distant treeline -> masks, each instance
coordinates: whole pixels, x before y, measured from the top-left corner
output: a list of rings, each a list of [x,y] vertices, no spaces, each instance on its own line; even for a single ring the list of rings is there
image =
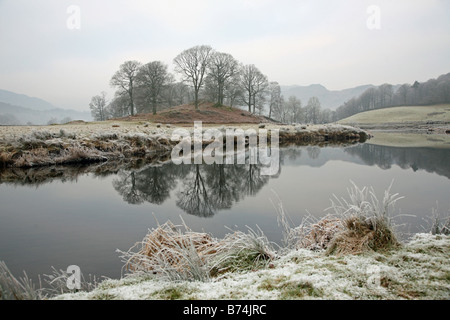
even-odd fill
[[[357,97],[351,99],[345,103],[336,110],[336,119],[343,119],[358,113],[366,111],[396,106],[419,105],[431,105],[443,103],[450,103],[450,73],[440,76],[436,79],[431,79],[422,83],[416,81],[412,84],[404,84],[395,89],[393,85],[389,84],[385,84],[367,89],[364,93]]]

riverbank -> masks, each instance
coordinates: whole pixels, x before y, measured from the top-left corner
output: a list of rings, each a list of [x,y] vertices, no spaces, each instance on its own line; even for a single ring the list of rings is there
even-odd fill
[[[243,300],[251,299],[278,300],[307,299],[342,300],[378,299],[383,300],[448,300],[450,290],[450,219],[443,220],[436,216],[430,229],[433,233],[419,233],[406,240],[400,240],[390,219],[394,211],[395,204],[401,197],[387,189],[382,199],[378,200],[372,187],[359,188],[353,183],[348,190],[348,198],[333,198],[327,215],[321,219],[306,217],[300,225],[292,225],[280,202],[274,205],[279,227],[284,231],[281,244],[270,242],[261,229],[232,230],[223,237],[217,238],[205,232],[195,232],[184,223],[175,226],[170,220],[149,230],[143,239],[126,251],[116,250],[123,264],[121,278],[98,281],[81,277],[80,289],[68,286],[67,279],[74,279],[71,273],[61,270],[43,278],[51,287],[38,289],[29,281],[15,278],[8,270],[5,264],[0,263],[0,299],[79,300]]]
[[[24,168],[53,165],[103,162],[113,160],[140,158],[151,160],[170,157],[170,152],[179,142],[171,139],[175,129],[180,128],[188,130],[193,137],[195,125],[178,124],[180,125],[162,124],[128,120],[126,121],[111,121],[87,123],[83,122],[76,122],[63,125],[41,126],[0,126],[0,167],[9,167]],[[224,134],[229,130],[252,130],[256,133],[262,129],[267,130],[268,140],[273,130],[279,130],[279,137],[280,145],[294,143],[299,145],[337,143],[356,143],[365,141],[371,137],[366,131],[346,125],[281,125],[270,123],[259,124],[203,125],[203,131],[214,127]],[[203,140],[205,146],[214,140]]]
[[[415,133],[400,131],[378,131],[374,130],[370,131],[373,137],[368,141],[368,144],[373,145],[388,146],[392,147],[407,148],[425,148],[446,149],[450,148],[450,134],[439,134]]]
[[[450,267],[449,263],[450,237],[443,235],[417,234],[410,242],[397,249],[382,253],[372,252],[356,255],[330,256],[321,251],[313,251],[304,249],[292,250],[277,260],[273,261],[269,267],[253,271],[228,273],[223,277],[206,281],[184,281],[172,282],[155,279],[150,275],[132,276],[117,280],[104,280],[94,291],[64,294],[53,298],[59,300],[102,300],[106,299],[129,300],[151,299],[155,300],[274,300],[311,299],[348,300],[356,299],[401,300],[407,299],[444,300],[450,299]]]

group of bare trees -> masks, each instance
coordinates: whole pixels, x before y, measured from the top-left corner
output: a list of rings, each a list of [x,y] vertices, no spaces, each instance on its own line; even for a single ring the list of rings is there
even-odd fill
[[[198,45],[183,51],[173,59],[174,69],[179,78],[179,82],[168,70],[168,66],[160,61],[154,61],[144,64],[137,61],[127,61],[122,64],[119,69],[111,78],[110,85],[117,89],[114,98],[107,103],[105,93],[92,97],[90,106],[94,119],[102,121],[109,118],[120,117],[142,113],[151,113],[156,114],[158,110],[188,103],[193,103],[197,109],[201,101],[212,102],[216,105],[239,106],[246,109],[253,114],[264,115],[284,123],[321,123],[333,121],[334,114],[329,110],[322,110],[318,100],[315,96],[309,100],[307,105],[303,107],[301,101],[294,97],[289,97],[286,101],[281,93],[280,85],[276,82],[269,82],[268,77],[261,72],[253,63],[245,65],[236,60],[231,54],[216,51],[209,45]]]
[[[335,112],[328,109],[322,109],[320,101],[317,97],[311,97],[305,106],[302,105],[302,101],[298,98],[294,96],[289,96],[286,100],[282,94],[280,86],[277,82],[270,82],[268,89],[268,116],[283,123],[291,124],[296,123],[309,123],[314,124],[335,122]]]
[[[176,81],[176,77],[168,71],[168,66],[160,61],[154,61],[144,64],[137,61],[127,61],[120,65],[119,69],[111,78],[110,85],[116,89],[115,97],[108,102],[104,93],[92,97],[90,106],[94,120],[105,120],[109,118],[152,112],[154,114],[161,109],[187,103],[193,103],[197,109],[201,100],[213,102],[218,105],[239,106],[246,106],[251,113],[262,113],[268,91],[269,83],[267,77],[254,65],[244,65],[236,60],[231,54],[216,51],[209,45],[199,45],[183,51],[173,59],[174,69],[180,80]]]
[[[405,84],[398,86],[394,86],[390,84],[386,84],[376,87],[371,87],[358,97],[352,98],[343,105],[339,107],[336,111],[338,119],[342,119],[361,112],[377,109],[395,106],[420,105],[430,105],[450,102],[450,73],[442,75],[436,79],[431,79],[422,83],[416,81],[412,84]]]

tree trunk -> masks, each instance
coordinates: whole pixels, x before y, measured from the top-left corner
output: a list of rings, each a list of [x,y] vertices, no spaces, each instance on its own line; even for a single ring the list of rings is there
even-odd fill
[[[130,105],[130,112],[131,116],[134,116],[134,110],[133,95],[132,90],[129,91]]]
[[[254,94],[253,97],[253,114],[255,114],[256,110],[255,112],[256,102],[256,94]]]
[[[157,104],[155,96],[152,100],[152,107],[153,115],[156,115],[157,111]]]
[[[198,89],[194,89],[194,102],[195,108],[197,111],[199,106],[198,97]]]

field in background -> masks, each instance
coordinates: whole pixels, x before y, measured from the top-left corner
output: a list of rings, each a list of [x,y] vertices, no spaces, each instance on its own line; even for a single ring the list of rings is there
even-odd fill
[[[426,106],[407,106],[387,108],[368,111],[360,113],[339,121],[342,124],[380,124],[391,123],[414,122],[419,122],[423,123],[430,122],[450,122],[450,104],[440,104],[442,105]]]

